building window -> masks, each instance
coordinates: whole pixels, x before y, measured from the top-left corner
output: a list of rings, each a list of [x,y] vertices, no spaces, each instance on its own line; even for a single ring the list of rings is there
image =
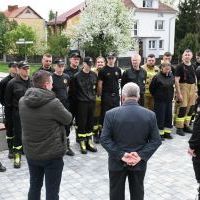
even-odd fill
[[[155,23],[155,30],[164,30],[164,21],[162,20],[156,20]]]
[[[134,23],[134,27],[133,32],[134,30],[134,36],[137,36],[138,34],[138,21],[135,21]]]
[[[159,40],[159,49],[164,49],[164,40]]]
[[[149,40],[149,49],[156,49],[156,40]]]
[[[153,6],[153,0],[143,0],[143,7],[148,8],[152,8]]]

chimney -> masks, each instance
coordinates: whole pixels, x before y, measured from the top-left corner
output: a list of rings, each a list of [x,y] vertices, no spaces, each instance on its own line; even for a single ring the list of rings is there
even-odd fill
[[[18,5],[8,5],[8,11],[11,12],[14,10],[18,9]]]

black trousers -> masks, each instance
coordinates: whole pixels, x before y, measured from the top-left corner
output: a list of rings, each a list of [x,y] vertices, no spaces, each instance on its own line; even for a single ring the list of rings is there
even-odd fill
[[[195,176],[198,183],[200,184],[200,157],[198,156],[196,157],[194,157],[192,158],[194,171],[195,172]]]
[[[144,108],[144,94],[140,94],[140,98],[138,102],[140,106],[143,106]]]
[[[14,134],[13,136],[13,125],[12,112],[10,108],[6,107],[4,109],[5,117],[5,121],[6,135],[9,139],[13,138]]]
[[[82,135],[82,139],[84,139],[87,135],[89,133],[93,132],[94,118],[94,116],[95,102],[83,102],[79,101],[77,105],[77,117],[76,115],[78,130],[77,128],[78,135]]]
[[[144,198],[144,181],[145,171],[138,171],[124,170],[122,171],[109,171],[110,187],[110,200],[125,200],[125,187],[126,177],[128,177],[130,194],[130,200],[143,200]]]
[[[168,102],[161,102],[154,100],[154,111],[156,115],[158,127],[161,131],[162,130],[165,128],[172,128],[172,101]]]
[[[101,103],[101,111],[100,124],[103,125],[103,123],[106,111],[110,110],[111,109],[119,106],[120,104],[120,98],[118,94],[114,94],[106,93],[107,94],[102,94]]]
[[[15,151],[17,152],[22,150],[22,131],[20,118],[19,114],[19,110],[18,109],[14,109],[12,113],[13,121],[14,138],[13,142],[14,150]]]

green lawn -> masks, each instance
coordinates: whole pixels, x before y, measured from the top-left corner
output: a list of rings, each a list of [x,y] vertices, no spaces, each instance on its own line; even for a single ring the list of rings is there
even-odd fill
[[[0,72],[8,72],[8,68],[9,70],[8,65],[8,64],[0,63]],[[39,65],[36,65],[30,64],[31,68],[31,74],[32,74],[42,65],[37,64]]]

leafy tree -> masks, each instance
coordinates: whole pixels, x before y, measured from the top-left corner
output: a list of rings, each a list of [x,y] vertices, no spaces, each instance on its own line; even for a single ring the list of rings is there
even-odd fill
[[[54,18],[55,20],[56,15],[57,14],[52,11],[54,10],[50,10],[49,13],[49,21],[53,20]]]
[[[9,54],[13,54],[23,56],[24,56],[26,52],[26,55],[33,55],[35,51],[34,45],[32,44],[28,44],[24,45],[22,44],[20,45],[15,43],[22,38],[26,40],[24,41],[33,41],[34,44],[36,41],[36,34],[32,28],[31,27],[24,24],[20,24],[22,25],[19,25],[14,29],[13,30],[8,32],[5,34],[6,48],[6,52]]]
[[[2,13],[0,13],[0,54],[4,54],[6,52],[6,48],[5,35],[6,33],[14,29],[17,25],[18,24],[14,21],[12,21],[10,22],[7,17],[4,17],[6,16]]]
[[[129,10],[125,7],[124,3],[120,0],[86,0],[86,6],[83,10],[80,18],[80,22],[76,28],[76,34],[73,41],[78,42],[78,46],[84,49],[89,54],[93,56],[97,56],[102,53],[103,55],[109,51],[115,51],[116,53],[120,53],[125,52],[131,48],[133,43],[133,39],[131,37],[131,31],[133,28],[133,22],[134,24],[133,18],[134,14],[133,10]]]
[[[195,34],[199,34],[200,30],[200,0],[182,0],[184,1],[180,1],[179,6],[178,5],[179,10],[176,22],[175,37],[175,47],[176,49],[181,49],[183,45],[182,42],[186,42],[187,44],[188,37],[193,39],[196,37]],[[190,33],[192,33],[190,35],[186,36],[186,35]],[[199,49],[200,47],[200,46],[198,47]],[[193,36],[191,35],[194,34]]]
[[[58,35],[57,33],[57,35],[53,35],[48,38],[48,52],[57,57],[64,57],[66,56],[69,49],[70,44],[70,40],[66,35],[62,34]]]
[[[178,48],[178,52],[179,54],[177,55],[182,55],[182,53],[183,53],[185,49],[189,48],[190,49],[195,53],[195,52],[199,51],[200,47],[200,35],[196,33],[197,34],[189,33],[180,41],[180,44]]]

